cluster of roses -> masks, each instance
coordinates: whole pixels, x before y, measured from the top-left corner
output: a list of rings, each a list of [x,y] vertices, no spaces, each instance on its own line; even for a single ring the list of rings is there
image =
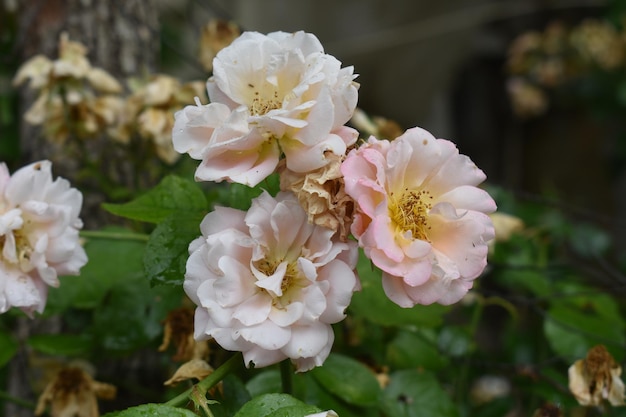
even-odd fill
[[[356,108],[358,87],[352,67],[341,68],[340,61],[326,53],[316,36],[303,32],[261,34],[247,31],[215,56],[212,75],[206,86],[211,103],[186,107],[177,113],[173,134],[174,149],[201,161],[194,176],[200,181],[226,181],[255,186],[274,173],[279,171],[281,190],[275,198],[266,192],[254,199],[248,212],[219,206],[201,222],[202,236],[190,244],[184,289],[197,306],[195,317],[195,339],[214,339],[225,349],[243,352],[245,364],[261,367],[289,358],[301,372],[322,364],[330,352],[334,339],[331,325],[343,319],[354,291],[361,287],[355,271],[360,246],[372,263],[382,271],[382,285],[388,297],[402,307],[434,303],[450,304],[460,300],[486,265],[487,243],[495,234],[488,214],[496,209],[493,199],[477,186],[486,176],[449,141],[437,139],[421,128],[410,129],[391,142],[371,137],[357,148],[358,131],[346,126]]]

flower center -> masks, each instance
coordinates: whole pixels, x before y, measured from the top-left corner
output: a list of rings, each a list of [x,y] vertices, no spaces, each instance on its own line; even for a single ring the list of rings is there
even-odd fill
[[[278,308],[283,308],[293,301],[301,288],[305,287],[307,281],[300,272],[295,261],[292,261],[287,264],[286,270],[282,279],[280,287],[280,294],[276,291],[266,290],[269,295],[273,298],[273,305]],[[273,275],[278,267],[283,262],[280,260],[273,260],[263,259],[255,262],[256,269],[267,276]]]
[[[0,245],[3,254],[8,249],[9,253],[8,256],[3,257],[8,263],[17,265],[22,271],[27,272],[31,270],[32,266],[30,262],[30,258],[33,250],[27,238],[22,231],[18,229],[11,232],[14,238],[15,248],[5,248],[7,241],[6,235],[0,236]]]
[[[272,88],[267,91],[260,92],[253,84],[249,83],[248,87],[254,90],[252,101],[249,107],[252,115],[262,116],[272,110],[282,108],[282,101],[279,97],[278,91]]]
[[[422,240],[429,241],[427,232],[431,229],[428,223],[428,213],[432,206],[431,200],[434,199],[428,190],[410,190],[406,189],[399,198],[392,191],[389,198],[389,206],[390,217],[401,230],[406,231],[411,231],[413,238]]]

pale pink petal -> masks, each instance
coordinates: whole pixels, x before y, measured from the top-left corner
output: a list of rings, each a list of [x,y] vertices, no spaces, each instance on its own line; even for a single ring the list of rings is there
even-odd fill
[[[328,292],[325,294],[328,306],[322,314],[320,318],[322,321],[331,323],[341,321],[345,316],[345,311],[351,300],[351,293],[357,285],[357,278],[351,273],[352,269],[348,265],[341,261],[333,261],[323,267],[320,271],[320,279],[326,279],[330,283]]]
[[[260,368],[264,367],[280,362],[285,359],[287,359],[287,357],[282,351],[278,350],[271,350],[263,349],[257,346],[253,346],[253,347],[243,352],[244,362],[247,367],[254,368]],[[231,350],[237,350],[236,348]]]
[[[439,138],[438,142],[444,147],[454,150],[450,156],[444,161],[433,177],[429,179],[428,186],[438,194],[442,194],[461,185],[466,185],[475,186],[484,181],[486,177],[483,171],[478,168],[467,156],[459,154],[453,143]]]
[[[324,362],[330,353],[334,339],[334,334],[332,328],[328,325],[325,330],[326,330],[327,343],[318,353],[313,356],[309,357],[303,357],[292,360],[296,367],[296,372],[305,372],[315,367],[323,365]]]
[[[455,188],[439,196],[435,202],[445,202],[449,203],[457,209],[470,210],[486,213],[493,213],[496,209],[495,202],[487,192],[477,187],[467,185],[463,185]]]
[[[296,326],[292,327],[292,335],[291,340],[281,349],[289,358],[306,358],[318,355],[328,343],[328,329],[329,325],[317,322],[307,326]]]
[[[235,338],[240,337],[247,341],[264,349],[271,350],[276,350],[282,348],[292,340],[292,328],[288,327],[283,327],[277,326],[273,321],[266,320],[261,323],[256,325],[244,327],[234,330],[233,334]]]
[[[401,277],[394,276],[384,272],[382,274],[382,286],[385,293],[388,298],[400,307],[407,308],[413,307],[417,302],[407,294],[407,288],[410,288],[403,281]]]
[[[313,171],[330,163],[325,153],[330,152],[336,155],[341,155],[345,153],[346,147],[343,139],[339,136],[331,133],[317,137],[318,142],[311,146],[303,144],[297,140],[283,140],[281,143],[282,149],[285,154],[287,164],[287,168],[295,172],[306,172]]]
[[[187,106],[182,110],[175,113],[175,121],[172,133],[172,137],[174,149],[181,154],[188,153],[193,159],[201,159],[205,148],[210,144],[215,130],[221,125],[226,122],[230,114],[230,110],[226,105],[219,103],[211,103],[206,105]]]
[[[233,314],[233,318],[240,321],[244,326],[251,326],[259,324],[267,320],[272,310],[272,298],[267,293],[259,292],[249,298],[241,302],[235,309]]]
[[[451,219],[434,214],[431,221],[433,246],[436,250],[444,254],[454,262],[463,277],[474,278],[482,272],[487,262],[486,257],[488,249],[486,242],[494,236],[483,236],[489,232],[490,221],[487,215],[478,212],[468,211],[461,217],[457,219]]]
[[[281,327],[285,327],[293,325],[296,322],[301,319],[304,313],[305,305],[301,302],[292,302],[283,308],[274,308],[270,311],[269,315],[269,319],[277,325]]]

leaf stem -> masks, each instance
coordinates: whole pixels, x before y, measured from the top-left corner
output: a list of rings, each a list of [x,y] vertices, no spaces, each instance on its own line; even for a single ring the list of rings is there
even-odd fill
[[[201,392],[206,392],[222,380],[227,375],[243,364],[241,353],[239,353],[234,355],[207,377],[182,393],[165,403],[165,405],[174,406],[178,406],[186,402],[194,389]]]
[[[463,415],[466,415],[465,407],[467,403],[467,393],[469,382],[469,373],[471,361],[469,353],[467,353],[462,364],[459,372],[459,376],[457,384],[457,393],[456,391],[457,400]],[[476,301],[469,325],[469,330],[470,336],[474,341],[485,305],[484,299],[478,298],[477,303]]]
[[[141,233],[115,232],[94,230],[93,230],[80,230],[80,236],[86,238],[101,239],[122,240],[145,241],[147,242],[149,239],[149,235]]]

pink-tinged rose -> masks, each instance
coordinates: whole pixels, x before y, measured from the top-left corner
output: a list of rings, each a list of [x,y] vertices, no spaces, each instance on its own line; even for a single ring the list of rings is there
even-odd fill
[[[241,108],[231,112],[228,107],[220,103],[211,103],[205,106],[197,102],[196,106],[188,106],[176,113],[173,134],[174,149],[181,153],[187,153],[193,158],[201,161],[195,173],[195,179],[199,181],[213,181],[220,182],[224,180],[254,186],[274,172],[279,161],[280,151],[276,140],[268,140],[249,128],[246,114]]]
[[[71,187],[67,180],[60,178],[52,180],[50,161],[41,161],[22,168],[10,176],[6,164],[0,163],[0,314],[12,307],[18,307],[30,316],[35,311],[42,313],[46,303],[48,286],[58,287],[60,283],[58,279],[58,275],[78,275],[81,267],[87,262],[87,257],[79,241],[79,231],[82,227],[82,220],[78,217],[82,204],[82,194],[76,189]]]
[[[265,193],[254,200],[248,212],[220,207],[206,216],[201,225],[202,236],[191,243],[184,284],[185,291],[197,306],[195,317],[195,337],[200,340],[214,338],[224,349],[243,352],[246,366],[263,367],[289,358],[296,366],[297,371],[305,371],[322,364],[330,352],[334,339],[331,325],[343,319],[353,293],[360,286],[354,271],[358,255],[356,242],[341,242],[332,230],[308,223],[307,216],[292,193],[279,193],[276,199]]]
[[[413,127],[391,142],[370,138],[368,143],[349,153],[341,168],[344,178],[346,191],[356,202],[356,214],[351,230],[366,254],[382,272],[383,287],[388,297],[402,307],[433,303],[450,304],[458,301],[472,287],[473,281],[485,268],[488,249],[487,242],[494,238],[494,228],[487,213],[495,211],[496,205],[488,193],[477,187],[486,177],[467,156],[460,155],[453,142],[434,138],[428,131]]]
[[[329,163],[326,157],[328,153],[343,155],[356,138],[343,127],[350,118],[356,106],[358,85],[354,81],[353,67],[341,68],[341,64],[336,58],[324,53],[322,46],[314,35],[303,32],[292,33],[276,32],[265,35],[255,32],[245,32],[230,45],[219,52],[213,62],[214,74],[208,81],[207,88],[211,104],[191,106],[177,113],[173,136],[175,150],[203,161],[196,174],[197,179],[216,181],[226,180],[254,186],[275,170],[280,155],[284,154],[288,169],[297,172],[306,172],[320,168]]]

